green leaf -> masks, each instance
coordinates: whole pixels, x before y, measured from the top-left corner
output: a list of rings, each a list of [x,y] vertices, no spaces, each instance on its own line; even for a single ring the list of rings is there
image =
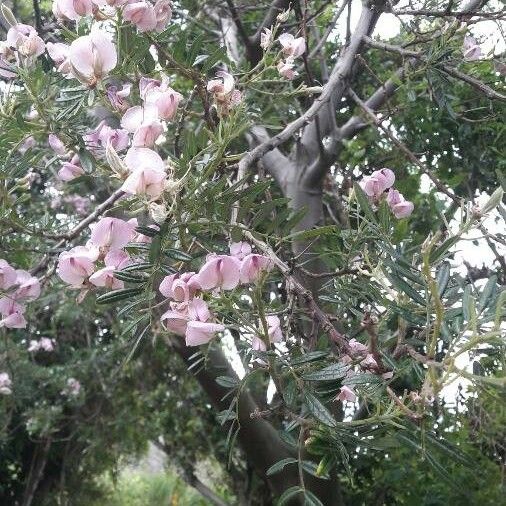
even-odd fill
[[[445,291],[448,284],[450,276],[450,265],[448,262],[444,262],[441,267],[437,273],[436,279],[438,291],[440,298]]]
[[[306,405],[310,413],[314,415],[317,420],[326,425],[332,427],[336,427],[337,423],[330,412],[316,396],[309,392],[305,392],[304,395]]]
[[[215,381],[221,386],[227,388],[236,388],[238,384],[237,378],[233,378],[228,376],[220,376],[215,379]]]
[[[326,473],[321,472],[321,469],[319,472],[319,466],[314,463],[314,462],[306,460],[302,461],[302,468],[308,473],[318,478],[326,480],[330,479],[329,475]]]
[[[368,198],[358,183],[354,183],[354,190],[356,198],[360,208],[364,213],[373,223],[377,223],[375,215]]]
[[[322,351],[313,351],[315,352],[310,352],[295,358],[291,359],[290,363],[293,366],[301,365],[309,362],[316,361],[328,356],[328,352]]]
[[[138,295],[142,292],[142,288],[138,287],[136,288],[131,288],[116,290],[112,291],[100,296],[96,298],[96,303],[100,305],[104,304],[108,304],[131,298],[132,297]]]
[[[338,379],[343,378],[346,374],[349,368],[347,365],[339,363],[335,363],[320,370],[310,373],[303,375],[303,379],[307,381],[329,381]]]
[[[412,285],[411,285],[403,279],[397,276],[392,273],[387,272],[386,275],[395,288],[396,288],[410,297],[414,301],[421,305],[425,305],[425,301],[423,297],[414,289]]]
[[[304,490],[299,486],[293,486],[285,490],[285,491],[279,498],[277,504],[277,506],[282,506],[288,503],[289,500],[299,494],[304,492]]]
[[[296,463],[299,461],[295,458],[286,458],[279,461],[274,464],[267,470],[266,475],[270,476],[279,472],[283,470],[286,466],[290,464]]]
[[[478,312],[480,313],[486,308],[488,303],[495,293],[497,284],[497,277],[498,276],[494,275],[489,278],[482,291],[478,305]]]
[[[324,504],[310,491],[305,489],[304,494],[305,501],[304,504],[306,506],[324,506]]]
[[[168,257],[177,261],[188,262],[194,259],[193,258],[192,256],[180,250],[172,248],[168,248],[168,249],[164,251],[165,255]]]

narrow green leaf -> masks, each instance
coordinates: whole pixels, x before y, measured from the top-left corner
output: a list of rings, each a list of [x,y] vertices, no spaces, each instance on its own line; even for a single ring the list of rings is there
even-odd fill
[[[282,506],[288,503],[289,500],[299,494],[304,492],[304,490],[299,486],[293,486],[285,490],[285,491],[279,498],[277,504],[277,506]]]
[[[221,386],[227,388],[236,388],[238,384],[238,383],[237,379],[227,376],[220,376],[215,379],[215,381]]]
[[[104,304],[108,304],[116,302],[130,298],[141,293],[143,289],[139,287],[137,288],[131,288],[116,290],[110,292],[100,296],[96,298],[96,303],[100,305]]]
[[[338,379],[343,378],[346,374],[349,368],[347,365],[339,363],[335,363],[320,370],[310,373],[303,375],[303,379],[307,381],[329,381]]]
[[[310,413],[314,415],[317,420],[326,425],[332,427],[336,427],[337,423],[330,412],[316,396],[309,392],[305,392],[304,395],[306,405]]]
[[[283,470],[287,465],[296,463],[299,461],[295,458],[286,458],[279,461],[274,464],[267,470],[266,475],[270,476],[279,472]]]
[[[354,192],[358,203],[360,208],[363,212],[373,223],[377,223],[376,217],[374,212],[368,199],[368,198],[358,183],[354,183]]]
[[[495,293],[497,285],[497,277],[498,276],[494,275],[489,278],[482,291],[478,305],[478,312],[481,313],[486,308],[488,303]]]

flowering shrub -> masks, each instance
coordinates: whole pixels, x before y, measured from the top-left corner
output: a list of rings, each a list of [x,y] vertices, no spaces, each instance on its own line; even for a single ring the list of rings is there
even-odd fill
[[[483,103],[498,117],[505,96],[487,81],[467,74],[475,64],[494,74],[476,38],[467,33],[468,17],[455,15],[450,25],[433,25],[440,48],[415,34],[409,49],[370,38],[379,16],[389,8],[386,3],[364,4],[357,26],[329,51],[324,36],[305,13],[283,1],[275,4],[250,35],[232,1],[226,15],[210,1],[203,12],[231,23],[217,35],[193,17],[195,6],[183,2],[54,0],[51,11],[57,23],[53,32],[21,23],[5,5],[1,8],[9,29],[0,50],[2,84],[0,152],[2,231],[6,246],[0,264],[0,331],[6,344],[0,355],[0,404],[6,406],[5,427],[16,421],[40,444],[41,475],[59,439],[71,438],[64,420],[89,417],[90,404],[102,395],[109,402],[132,374],[143,393],[143,377],[135,364],[116,381],[129,360],[149,369],[150,351],[165,346],[182,360],[218,412],[213,422],[227,426],[226,446],[232,456],[236,443],[269,494],[284,504],[295,498],[307,504],[340,504],[338,473],[353,475],[352,460],[402,445],[418,445],[440,472],[434,452],[466,458],[437,432],[439,402],[455,378],[468,380],[475,392],[504,385],[499,358],[486,372],[480,361],[495,360],[504,346],[499,336],[505,298],[499,287],[504,277],[503,236],[492,231],[503,215],[503,192],[495,174],[474,158],[476,149],[459,140],[467,130],[480,127]],[[493,255],[483,283],[476,284],[470,269],[463,277],[458,253],[477,229]],[[17,397],[30,405],[22,369],[33,366],[33,382],[47,397],[18,414]],[[393,77],[377,57],[376,50],[405,59]],[[41,481],[32,475],[25,480],[32,497]],[[175,376],[161,366],[154,386]],[[486,145],[479,156],[498,159],[497,150]],[[141,393],[142,411],[156,412]],[[434,99],[443,119],[430,117]],[[370,70],[382,86],[372,91]],[[450,77],[458,91],[445,92]],[[396,101],[396,113],[385,109],[388,102]],[[68,336],[74,326],[78,340]],[[195,465],[182,455],[184,466]],[[463,117],[462,130],[454,126]]]

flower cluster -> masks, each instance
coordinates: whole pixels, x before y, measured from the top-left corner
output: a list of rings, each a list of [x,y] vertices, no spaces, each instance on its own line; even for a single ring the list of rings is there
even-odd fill
[[[41,288],[38,279],[25,270],[16,270],[6,261],[0,258],[0,327],[13,328],[25,328],[27,323],[24,317],[24,313],[26,309],[24,304],[39,297],[41,292]]]
[[[277,68],[280,75],[284,78],[290,80],[294,79],[298,74],[296,70],[294,70],[295,63],[294,62],[296,58],[301,56],[305,52],[306,48],[305,40],[303,37],[295,38],[292,34],[286,33],[282,33],[278,39],[282,47],[282,52],[285,58],[285,59],[278,62]]]
[[[386,201],[394,216],[399,219],[410,216],[414,209],[414,204],[406,200],[401,193],[393,188],[395,180],[395,175],[392,170],[385,168],[374,172],[369,176],[364,177],[360,184],[361,187],[370,200],[375,203],[379,202],[385,195],[387,189]]]
[[[198,273],[190,272],[165,276],[158,289],[162,295],[170,299],[169,310],[162,315],[161,320],[166,329],[177,334],[185,337],[187,346],[195,346],[207,343],[211,340],[216,332],[223,331],[225,326],[212,322],[212,315],[205,301],[199,296],[202,292],[209,291],[231,290],[237,287],[240,283],[247,284],[257,281],[263,273],[267,272],[273,267],[269,258],[252,252],[251,246],[243,242],[231,244],[230,255],[209,255]],[[279,336],[278,330],[273,328],[273,335]]]
[[[36,58],[44,53],[45,49],[45,43],[38,35],[36,30],[31,26],[23,24],[17,24],[8,29],[6,40],[0,42],[0,76],[7,78],[12,78],[16,77],[15,67],[19,67],[23,66],[28,68],[32,65]]]
[[[207,85],[207,90],[213,97],[217,111],[220,116],[225,116],[229,114],[232,109],[241,103],[242,97],[241,92],[235,88],[235,81],[232,75],[224,71],[218,71],[215,79],[210,80]]]
[[[162,32],[172,17],[171,0],[158,0],[154,5],[144,0],[59,0],[54,0],[52,9],[55,17],[61,21],[79,21],[82,17],[93,16],[99,19],[107,14],[107,10],[119,9],[122,13],[123,19],[131,23],[136,26],[139,32],[155,31]],[[104,12],[100,12],[99,8],[103,8]]]
[[[0,394],[3,395],[8,395],[12,394],[12,382],[8,373],[4,372],[3,372],[1,373],[0,374]]]
[[[141,239],[136,232],[137,221],[135,218],[128,221],[117,218],[108,217],[100,219],[92,228],[90,239],[85,246],[77,246],[68,251],[62,252],[59,257],[57,269],[58,276],[73,288],[78,288],[105,287],[111,289],[120,289],[124,287],[124,282],[114,277],[114,273],[129,265],[131,261],[129,254],[123,249],[129,242]],[[103,262],[103,267],[96,269],[96,262]]]
[[[53,352],[55,345],[54,339],[43,337],[39,340],[30,340],[28,351],[35,353],[41,351],[48,352]]]

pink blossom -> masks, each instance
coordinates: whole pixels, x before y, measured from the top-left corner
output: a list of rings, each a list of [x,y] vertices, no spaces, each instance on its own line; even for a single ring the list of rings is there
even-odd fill
[[[91,242],[96,246],[114,250],[123,248],[132,239],[134,232],[134,226],[126,221],[118,218],[108,217],[101,219],[93,226],[91,236]]]
[[[153,89],[160,88],[162,84],[161,80],[146,77],[142,76],[139,81],[139,93],[142,100],[144,100],[146,95],[149,91]]]
[[[377,369],[378,367],[377,361],[374,358],[372,354],[367,354],[365,358],[360,362],[360,366],[367,369]]]
[[[178,302],[187,301],[194,296],[195,292],[201,288],[197,277],[194,272],[189,272],[181,275],[179,274],[173,274],[165,277],[162,281],[159,287],[159,290],[165,297],[173,299]]]
[[[112,290],[120,289],[124,288],[124,282],[114,277],[114,272],[117,270],[113,267],[105,267],[98,270],[92,274],[89,278],[89,282],[94,285],[98,287],[105,287]]]
[[[131,261],[130,257],[128,253],[122,250],[111,250],[105,255],[104,262],[107,267],[113,267],[118,270],[120,270],[130,265]]]
[[[242,260],[252,252],[252,249],[250,244],[246,242],[239,242],[235,243],[230,244],[230,254],[240,260]]]
[[[113,85],[108,85],[106,88],[107,97],[113,108],[119,112],[124,112],[130,107],[129,103],[125,99],[130,95],[131,89],[131,84],[126,84],[120,89]]]
[[[95,267],[94,263],[98,258],[99,253],[96,248],[81,246],[77,246],[68,251],[62,252],[59,256],[58,264],[56,272],[61,279],[73,287],[81,288],[83,284],[94,271]]]
[[[162,32],[170,21],[172,16],[172,4],[170,0],[157,0],[154,6],[154,10],[155,14],[156,22],[155,30],[158,32]]]
[[[188,321],[195,321],[206,322],[211,318],[211,314],[205,301],[199,298],[195,298],[190,301],[181,303],[171,302],[170,305],[170,309],[162,315],[161,320],[167,330],[175,333],[181,336],[185,335],[187,328]]]
[[[374,199],[379,199],[385,190],[389,188],[394,184],[395,180],[395,174],[389,169],[382,169],[378,171],[374,171],[370,176],[364,178],[360,185],[367,196],[368,196]]]
[[[210,257],[201,268],[198,274],[198,281],[203,290],[209,290],[217,288],[221,288],[225,290],[230,290],[234,288],[239,284],[240,278],[240,262],[237,258],[225,255],[219,255]]]
[[[28,150],[36,146],[38,144],[33,136],[27,136],[22,142],[19,146],[17,151],[21,154],[25,154]]]
[[[221,114],[228,114],[232,108],[238,105],[242,101],[241,93],[235,89],[235,81],[232,75],[224,71],[217,72],[217,79],[210,80],[207,85],[208,92],[212,94],[216,103],[218,109]]]
[[[117,56],[116,49],[114,45],[105,33],[97,29],[92,31],[89,35],[83,36],[76,39],[71,43],[69,56],[72,67],[72,71],[76,78],[83,83],[91,87],[95,86],[97,82],[107,76],[109,72],[115,68],[117,63]]]
[[[268,28],[264,28],[264,29],[261,34],[260,45],[260,47],[264,50],[266,50],[272,41],[272,30]]]
[[[122,185],[122,190],[130,194],[144,194],[148,195],[154,199],[158,198],[163,192],[165,185],[166,176],[164,163],[160,156],[153,150],[146,148],[133,147],[129,149],[124,161],[128,168],[132,171]]]
[[[213,338],[216,333],[225,330],[224,325],[209,322],[191,321],[188,322],[185,334],[185,341],[187,346],[197,346],[208,343]]]
[[[293,80],[298,74],[298,72],[294,70],[294,64],[292,61],[286,60],[288,61],[280,61],[277,65],[277,69],[280,75],[284,78],[288,80]]]
[[[414,209],[414,204],[410,201],[405,200],[402,194],[395,189],[391,188],[387,196],[387,202],[389,206],[395,217],[399,219],[410,216]]]
[[[68,77],[71,77],[72,69],[69,58],[70,54],[70,45],[62,43],[57,43],[47,42],[46,47],[50,57],[54,61],[57,71]]]
[[[26,300],[35,299],[39,297],[41,292],[41,289],[39,280],[28,272],[24,270],[16,270],[16,282],[17,288],[11,296],[17,301],[22,300]]]
[[[136,26],[139,32],[145,32],[153,30],[157,27],[157,19],[155,9],[152,5],[144,1],[131,3],[125,6],[123,10],[123,19],[130,22]]]
[[[64,144],[58,136],[52,133],[48,135],[48,142],[50,146],[57,155],[62,156],[66,155],[67,151]]]
[[[165,82],[158,86],[151,86],[144,91],[143,98],[146,105],[151,105],[156,107],[159,119],[167,120],[171,120],[175,117],[179,103],[183,97],[182,95],[170,87]]]
[[[463,46],[462,51],[463,49],[463,55],[465,60],[469,61],[473,61],[480,60],[483,56],[481,48],[476,39],[472,36],[466,35],[464,38]]]
[[[11,328],[26,328],[27,324],[26,320],[23,315],[23,314],[18,312],[14,312],[0,320],[0,327]]]
[[[356,396],[355,392],[349,387],[347,386],[343,386],[340,388],[340,392],[337,397],[337,400],[355,402],[356,400]]]
[[[80,161],[78,155],[74,155],[70,162],[64,162],[58,172],[58,177],[61,181],[66,182],[70,181],[85,174],[84,170],[81,166]]]
[[[8,395],[12,394],[12,382],[8,373],[4,372],[3,372],[1,373],[0,374],[0,394],[4,395]]]
[[[240,276],[241,282],[246,283],[251,283],[259,279],[262,274],[271,270],[272,266],[271,260],[267,257],[263,255],[255,254],[248,254],[242,261],[240,269]]]
[[[53,0],[53,5],[52,10],[55,17],[60,20],[72,20],[76,21],[85,16],[91,16],[93,9],[93,4],[92,0]]]
[[[12,287],[16,283],[17,277],[16,270],[12,267],[10,265],[6,260],[0,259],[0,290],[4,291]]]
[[[31,340],[28,349],[29,352],[34,352],[41,351],[50,352],[54,351],[54,340],[50,339],[51,338],[42,337],[39,341],[35,340]]]
[[[147,104],[143,107],[137,106],[129,108],[125,113],[121,121],[121,126],[128,131],[134,133],[133,142],[133,147],[152,147],[164,129],[158,119],[158,110],[156,106],[152,104]]]
[[[267,347],[264,341],[258,336],[254,336],[252,339],[252,350],[257,351],[261,351],[263,352],[267,350]]]
[[[101,144],[104,149],[109,144],[114,148],[116,152],[120,152],[124,150],[128,147],[129,141],[129,136],[127,131],[123,129],[114,129],[108,126],[109,125],[104,125],[100,130],[98,137]]]
[[[266,317],[266,323],[267,321],[269,339],[271,343],[278,343],[283,341],[283,336],[281,327],[281,323],[279,317],[275,315],[270,315]]]
[[[305,52],[306,46],[305,40],[303,37],[295,38],[292,34],[284,33],[279,36],[278,40],[282,47],[282,51],[285,56],[291,58],[296,58],[300,56]]]
[[[38,36],[36,31],[32,26],[24,24],[18,24],[11,27],[8,31],[6,41],[9,48],[14,48],[22,55],[26,57],[37,57],[44,53],[45,49],[45,45],[42,39]]]

